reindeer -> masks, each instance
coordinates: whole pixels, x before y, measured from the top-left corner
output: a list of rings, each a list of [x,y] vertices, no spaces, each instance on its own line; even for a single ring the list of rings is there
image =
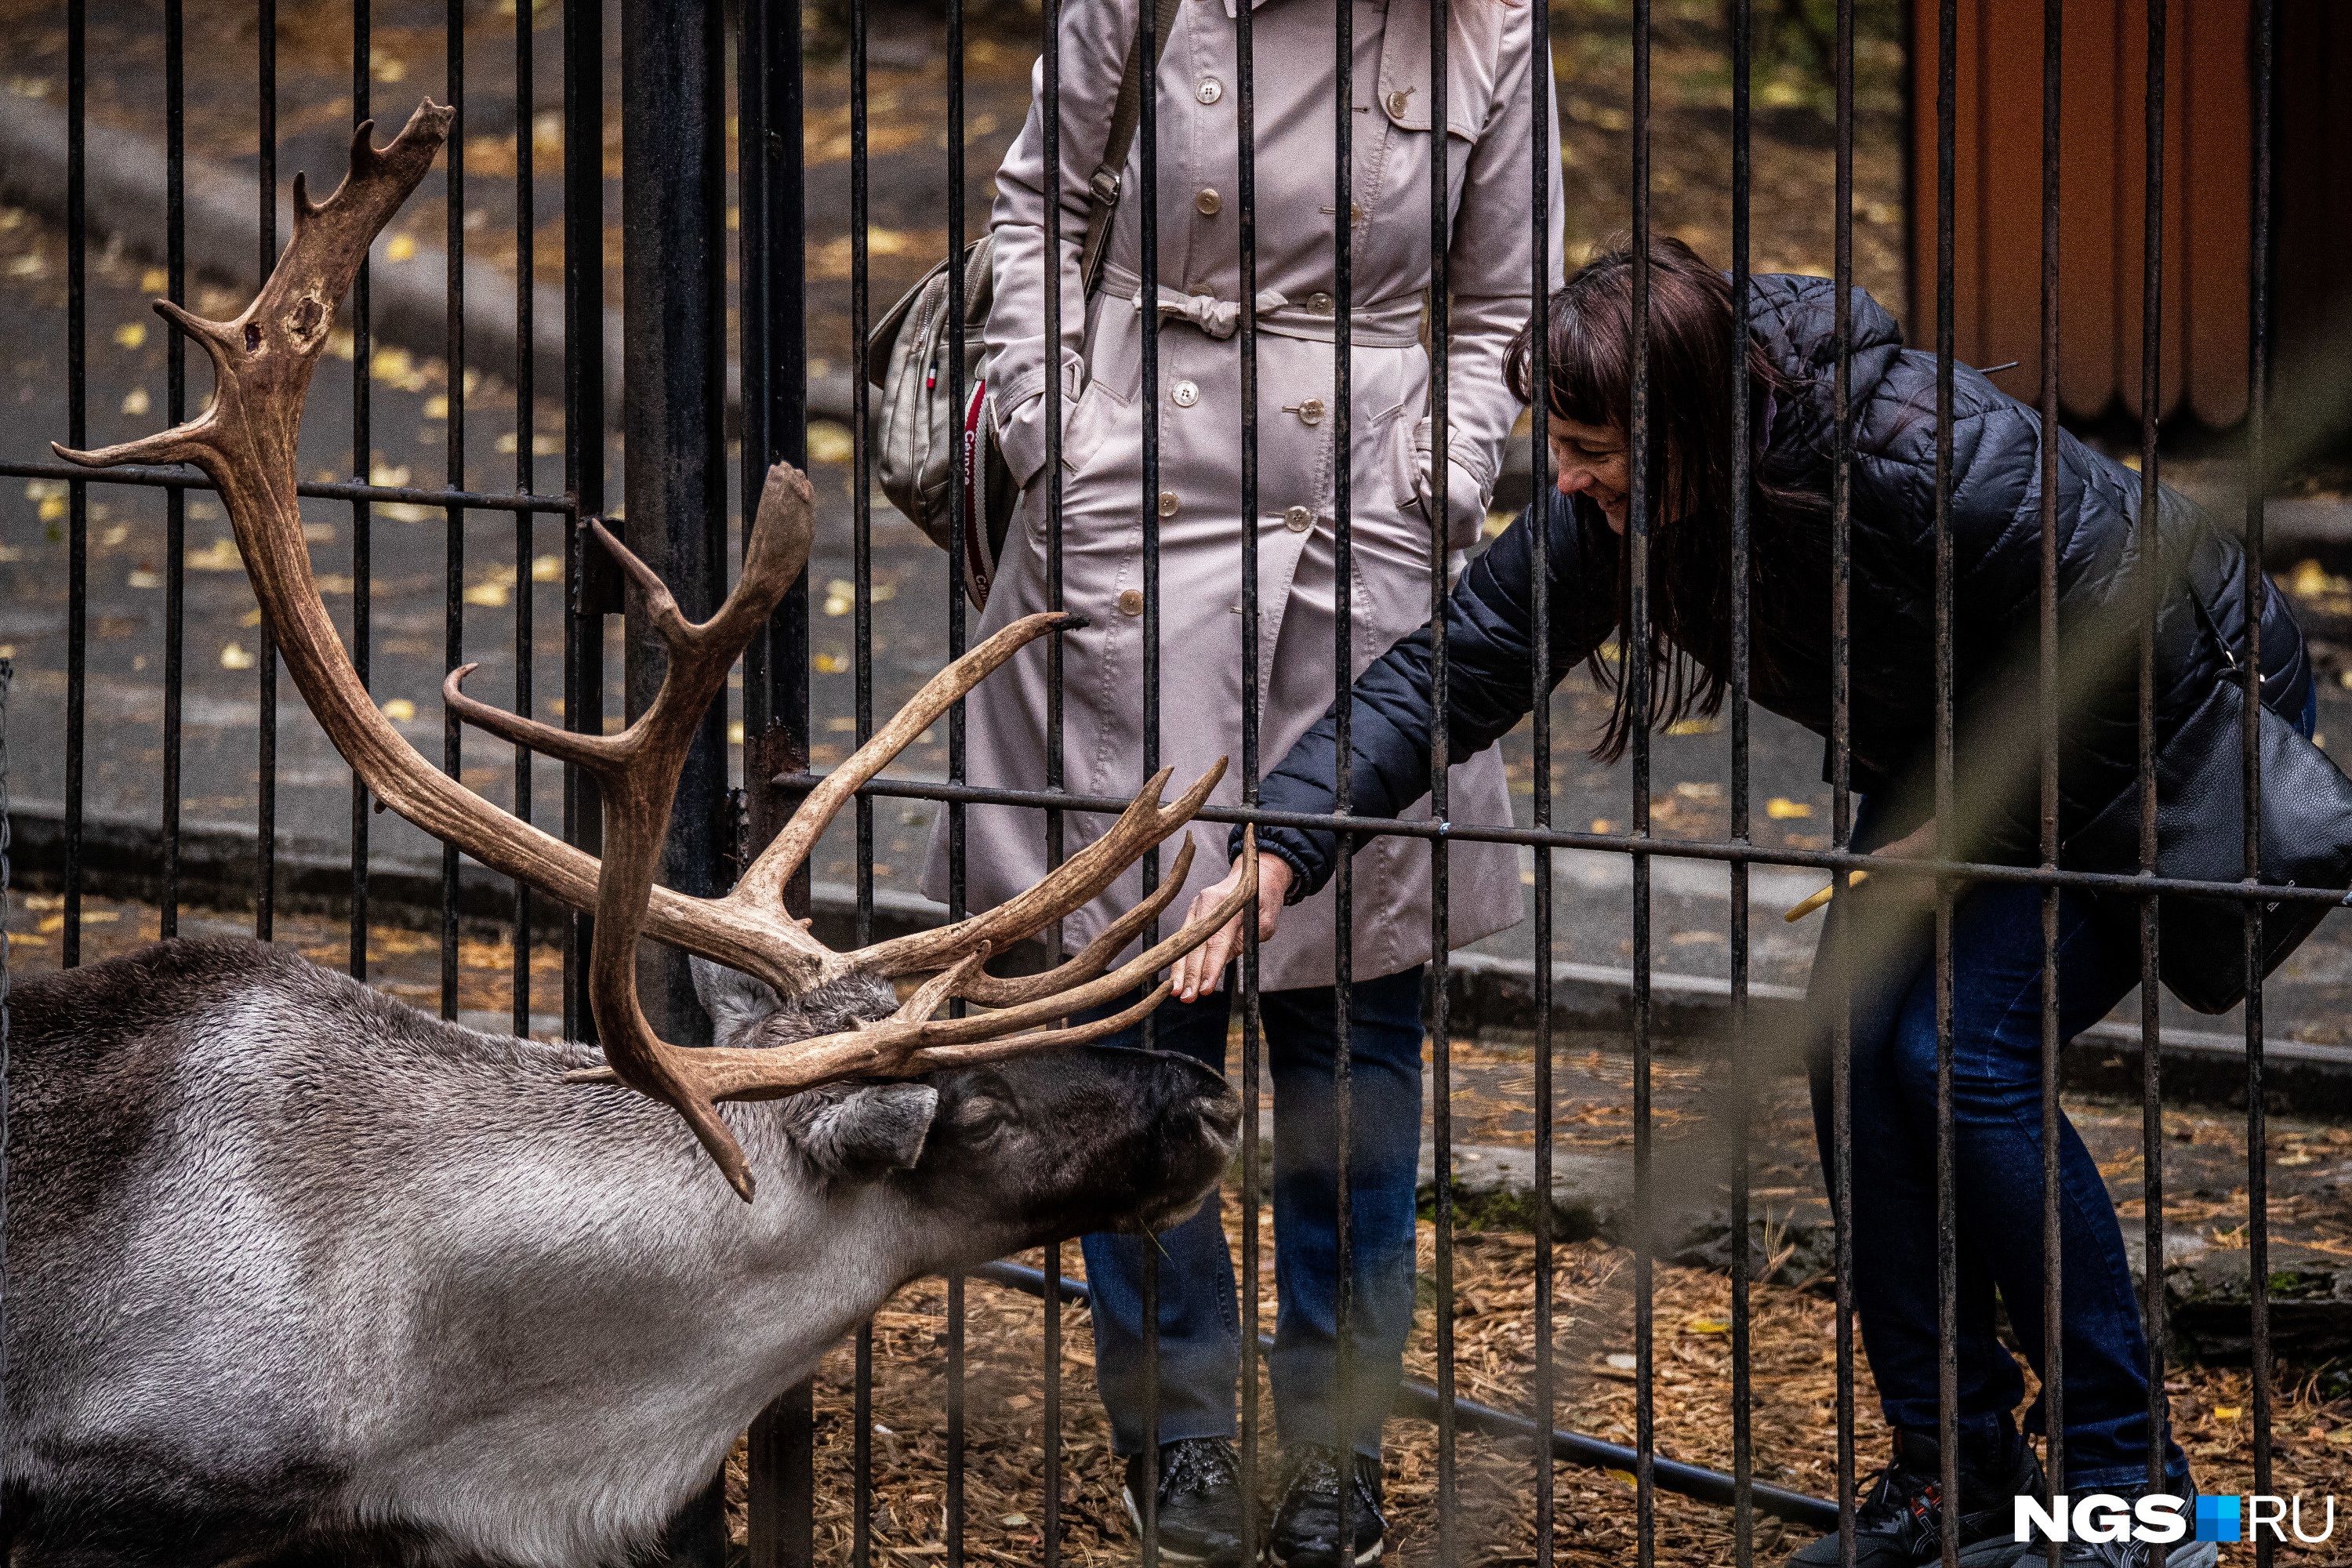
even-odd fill
[[[1161,771],[1101,837],[1009,903],[939,929],[836,953],[785,911],[782,891],[839,808],[915,736],[1027,642],[1083,619],[1037,615],[1006,628],[943,671],[817,788],[724,898],[689,898],[653,883],[685,748],[744,643],[803,568],[814,524],[811,487],[784,465],[766,478],[740,581],[710,621],[689,623],[654,573],[593,524],[667,645],[667,676],[647,711],[617,736],[572,734],[471,700],[453,672],[444,697],[462,720],[589,771],[604,790],[610,842],[602,863],[499,810],[430,766],[378,712],[350,664],[312,579],[297,510],[293,458],[303,398],[332,318],[371,241],[430,167],[452,115],[427,100],[385,149],[360,126],[343,184],[316,206],[296,176],[294,238],[252,305],[227,323],[156,307],[211,353],[218,385],[210,408],[184,426],[70,461],[195,463],[218,489],[287,669],[337,747],[383,804],[488,865],[596,916],[587,983],[602,1048],[485,1036],[425,1016],[275,946],[184,940],[21,985],[15,996],[4,1428],[0,1433],[0,1557],[10,1564],[375,1563],[545,1564],[624,1562],[703,1483],[755,1412],[907,1280],[1092,1229],[1163,1227],[1211,1192],[1238,1138],[1237,1097],[1187,1058],[1089,1045],[1149,1013],[1168,988],[1094,1024],[1060,1023],[1138,988],[1240,910],[1241,899],[1117,964],[1184,881],[1190,838],[1160,891],[1056,969],[1023,978],[990,975],[984,959],[1081,906],[1197,812],[1222,767],[1163,808]],[[634,989],[640,936],[687,950],[717,1043],[680,1049],[657,1038]]]

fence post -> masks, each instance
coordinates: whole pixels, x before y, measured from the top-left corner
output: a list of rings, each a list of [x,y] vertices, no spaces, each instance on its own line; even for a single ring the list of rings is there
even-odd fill
[[[806,468],[805,206],[803,165],[802,42],[797,7],[767,0],[740,0],[738,40],[738,145],[742,468],[740,480],[743,515],[751,517],[769,465],[782,459]],[[788,820],[803,793],[775,788],[769,780],[810,765],[808,578],[805,572],[746,651],[744,679],[746,748],[744,779],[749,831],[745,857],[756,855]],[[814,1556],[814,1380],[805,1380],[782,1394],[757,1416],[750,1432],[746,1504],[749,1568],[811,1568]],[[810,869],[804,864],[786,888],[786,904],[796,915],[808,913]]]
[[[625,496],[628,544],[670,588],[688,618],[705,619],[725,592],[728,492],[724,437],[724,49],[719,0],[625,0],[621,12],[622,59]],[[727,780],[724,700],[707,716],[683,767],[660,879],[677,890],[705,896],[719,891]],[[679,1046],[709,1043],[709,1023],[695,1000],[685,954],[666,949],[643,960],[639,991],[657,1030]],[[716,1478],[670,1524],[664,1554],[673,1564],[722,1564],[727,1549],[723,1483]],[[667,666],[662,645],[638,600],[625,613],[625,701],[631,720],[646,710]]]

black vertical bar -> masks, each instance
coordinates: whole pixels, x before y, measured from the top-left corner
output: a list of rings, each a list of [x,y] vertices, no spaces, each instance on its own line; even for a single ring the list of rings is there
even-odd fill
[[[1953,797],[1953,553],[1951,529],[1954,394],[1957,0],[1940,0],[1938,56],[1937,358],[1934,638],[1935,647],[1934,784],[1937,858],[1948,858],[1959,848],[1951,837]],[[1937,879],[1935,946],[1938,1424],[1943,1497],[1958,1496],[1956,1215],[1952,931],[1953,885],[1940,874]],[[1942,1510],[1942,1552],[1946,1568],[1958,1568],[1959,1510]]]
[[[1260,491],[1258,336],[1254,309],[1239,311],[1242,665],[1241,788],[1244,806],[1260,803],[1261,632],[1259,584]],[[1241,1323],[1244,1345],[1257,1331],[1260,1305],[1262,1156],[1261,1123],[1263,1051],[1258,922],[1245,918],[1238,974],[1242,1008],[1240,1080],[1243,1107],[1242,1189],[1243,1202]],[[1238,300],[1255,300],[1257,291],[1254,7],[1238,5],[1235,11],[1236,81]],[[1259,1496],[1262,1420],[1257,1364],[1244,1354],[1240,1392],[1240,1455],[1244,1499]],[[1239,1534],[1244,1563],[1258,1561],[1262,1521],[1255,1507],[1244,1507]]]
[[[623,0],[622,28],[625,485],[629,547],[667,584],[688,618],[701,621],[719,604],[727,576],[727,459],[724,437],[724,31],[716,0]],[[705,713],[684,760],[661,869],[663,884],[691,895],[719,890],[721,805],[728,784],[724,700]],[[706,1045],[710,1036],[682,954],[667,952],[649,965],[660,984],[641,986],[666,1039]],[[664,1549],[672,1563],[720,1564],[727,1548],[722,1477],[668,1524]],[[625,693],[632,719],[654,700],[667,667],[666,649],[636,595],[626,611]]]
[[[464,418],[464,300],[463,279],[465,175],[464,169],[464,0],[448,0],[445,18],[446,88],[454,113],[446,146],[446,283],[445,355],[446,363],[446,481],[453,490],[465,489]],[[463,659],[465,510],[453,504],[445,513],[445,675],[455,670]],[[442,845],[441,913],[441,1016],[454,1019],[457,1009],[458,963],[457,893],[461,857],[454,842]],[[454,710],[444,705],[443,770],[452,779],[462,773],[462,728]]]
[[[2259,745],[2262,685],[2261,632],[2269,585],[2263,566],[2266,467],[2271,286],[2275,0],[2255,0],[2253,10],[2253,100],[2247,437],[2243,567],[2247,623],[2242,733],[2244,876],[2258,882],[2261,873],[2262,773]],[[2250,899],[2244,903],[2245,1027],[2247,1066],[2248,1256],[2254,1494],[2273,1491],[2273,1386],[2270,1300],[2264,1040],[2263,904]],[[2257,1568],[2268,1568],[2274,1558],[2276,1530],[2253,1541]]]
[[[2140,805],[2139,870],[2147,877],[2157,871],[2158,805],[2155,768],[2155,646],[2157,617],[2165,590],[2158,500],[2158,451],[2167,0],[2148,0],[2144,88],[2145,144],[2142,305],[2140,547],[2142,599],[2140,606],[2137,773]],[[2141,897],[2139,909],[2143,1178],[2146,1258],[2166,1258],[2159,1031],[2158,904],[2153,894]],[[2149,1435],[2147,1483],[2152,1489],[2162,1485],[2168,1426],[2166,1391],[2167,1302],[2164,1290],[2144,1288],[2142,1308],[2147,1345]],[[2162,1568],[2168,1550],[2158,1545],[2151,1562]]]
[[[1141,311],[1140,391],[1142,655],[1143,695],[1141,777],[1149,779],[1159,767],[1160,745],[1160,313],[1149,305]],[[1139,171],[1137,193],[1142,300],[1157,300],[1159,289],[1157,62],[1160,58],[1156,5],[1149,0],[1138,4],[1138,55],[1141,67],[1137,146]],[[1145,1247],[1140,1284],[1145,1386],[1141,1563],[1144,1568],[1159,1568],[1158,1515],[1160,1373],[1160,1279],[1159,1247]],[[1160,862],[1156,847],[1144,854],[1140,868],[1142,894],[1148,899],[1159,884]],[[1148,1015],[1141,1026],[1146,1047],[1156,1042],[1156,1024]]]
[[[1730,835],[1735,844],[1749,843],[1750,517],[1752,447],[1749,323],[1750,319],[1752,0],[1732,0],[1732,331],[1730,346],[1732,430],[1730,772]],[[1753,1558],[1752,1352],[1750,1310],[1749,1132],[1751,1095],[1749,864],[1737,859],[1730,864],[1729,939],[1733,1003],[1731,1156],[1729,1162],[1731,1231],[1730,1302],[1735,1568],[1751,1568]]]
[[[719,135],[725,88],[712,58],[723,47],[714,4],[629,0],[623,9],[624,210],[626,493],[628,546],[668,584],[687,616],[701,620],[719,603],[725,583],[726,458],[717,394],[723,392],[723,155]],[[714,892],[719,866],[718,816],[727,780],[723,704],[713,703],[687,754],[663,860],[664,885],[696,895]],[[657,691],[667,661],[660,640],[634,595],[626,616],[626,691],[631,719],[644,711]],[[696,1004],[682,954],[663,955],[664,985],[655,998],[671,1038],[707,1039],[708,1022]]]
[[[805,1378],[779,1395],[755,1417],[747,1436],[747,1568],[808,1568],[814,1562],[814,1427],[813,1379]],[[870,1347],[870,1322],[860,1325]]]
[[[2040,706],[2041,735],[2041,853],[2043,868],[2056,868],[2059,847],[2058,522],[2059,461],[2060,112],[2063,0],[2043,0],[2040,436],[2041,456]],[[2062,1054],[2058,954],[2060,889],[2053,882],[2042,889],[2042,1155],[2043,1194],[2043,1363],[2041,1381],[2048,1489],[2053,1497],[2065,1492],[2062,1233],[2060,1176],[2063,1121],[2059,1098]],[[2065,1547],[2054,1539],[2046,1543],[2046,1559],[2055,1568]]]
[[[184,635],[185,491],[175,487],[165,491],[166,521],[163,845],[160,936],[168,939],[177,935],[182,814]],[[186,304],[184,28],[183,0],[164,0],[167,214],[167,294],[175,304]],[[177,331],[167,333],[166,423],[176,426],[185,416],[185,341]]]
[[[68,483],[68,594],[64,921],[61,936],[61,967],[72,968],[80,963],[87,688],[88,487],[77,479]],[[67,345],[68,444],[76,450],[87,449],[86,138],[86,23],[84,0],[68,0]]]
[[[871,452],[872,434],[864,356],[870,328],[867,0],[850,0],[851,165],[850,186],[852,393],[851,396],[853,569],[855,590],[854,738],[860,747],[873,735],[873,660]],[[872,1557],[872,1426],[873,1327],[867,1319],[856,1330],[853,1400],[856,1412],[853,1458],[851,1568],[870,1568]],[[856,935],[861,948],[873,941],[875,827],[873,800],[861,792],[855,803]],[[803,672],[809,662],[804,650],[793,657]],[[1049,1371],[1049,1426],[1053,1409]]]
[[[870,1319],[861,1321],[856,1330],[853,1406],[853,1524],[851,1568],[869,1568],[872,1550],[872,1449],[873,1325]],[[852,370],[853,377],[862,376],[862,365]],[[862,353],[863,338],[856,341]]]
[[[1639,847],[1651,834],[1652,634],[1648,603],[1652,474],[1649,363],[1651,19],[1649,0],[1634,0],[1633,8],[1632,172],[1633,233],[1631,381],[1629,420],[1630,479],[1626,537],[1629,613],[1622,640],[1622,679],[1627,680],[1632,784],[1632,883],[1634,1223],[1636,1231],[1634,1278],[1636,1562],[1646,1568],[1655,1558],[1654,1282],[1651,1215],[1652,1205],[1651,862]]]
[[[1433,819],[1450,821],[1446,548],[1449,522],[1450,181],[1447,123],[1449,0],[1434,0],[1430,8],[1429,328],[1431,441],[1429,531],[1433,730],[1429,762]],[[1449,968],[1450,891],[1448,844],[1442,835],[1431,841],[1430,1035],[1433,1084],[1432,1105],[1435,1295],[1438,1302],[1452,1303],[1454,1279]],[[1435,1313],[1437,1411],[1437,1563],[1451,1565],[1458,1557],[1454,1314],[1447,1309]]]
[[[372,334],[370,325],[370,266],[362,256],[350,297],[352,340],[352,441],[350,469],[356,483],[371,481]],[[365,980],[368,964],[369,845],[372,812],[369,790],[355,769],[350,782],[350,913],[347,967],[352,977]],[[355,500],[352,506],[352,631],[350,650],[353,669],[363,690],[369,684],[372,608],[372,503]],[[352,84],[354,124],[369,119],[372,38],[369,0],[352,0]]]
[[[1063,207],[1058,196],[1061,176],[1061,0],[1044,0],[1042,6],[1042,155],[1047,189],[1058,194],[1044,204],[1045,241],[1043,259],[1044,341],[1048,369],[1043,392],[1045,435],[1046,588],[1048,609],[1064,607],[1063,473],[1061,453],[1063,392]],[[1061,1291],[1051,1288],[1044,1293],[1042,1480],[1044,1492],[1040,1547],[1044,1568],[1058,1568],[1062,1551]],[[1066,788],[1064,717],[1064,643],[1058,631],[1048,638],[1045,786],[1049,792]],[[1066,818],[1059,809],[1048,809],[1045,823],[1046,861],[1049,868],[1062,864],[1066,847]],[[1057,963],[1063,956],[1064,923],[1057,920],[1047,929],[1048,963]],[[1063,1247],[1058,1241],[1046,1247],[1048,1279],[1059,1279]]]
[[[1832,847],[1849,850],[1853,833],[1850,596],[1853,427],[1852,401],[1854,0],[1838,0],[1836,24],[1832,473],[1831,677]],[[1853,1269],[1852,1078],[1852,939],[1847,936],[1832,955],[1832,1145],[1829,1178],[1834,1230],[1836,1405],[1840,1561],[1843,1568],[1855,1568],[1857,1468]],[[1843,872],[1832,879],[1832,914],[1843,918],[1835,902],[1851,892],[1850,878]]]
[[[258,735],[255,934],[257,940],[270,941],[274,932],[275,854],[277,793],[277,716],[278,652],[271,624],[266,615],[259,623],[257,669]],[[277,260],[277,205],[276,0],[257,0],[257,186],[259,233],[257,290],[266,285]]]
[[[533,5],[524,0],[516,5],[515,104],[517,290],[515,390],[518,493],[528,494],[535,490],[534,277],[535,255]],[[532,718],[533,714],[534,601],[534,514],[519,510],[515,515],[515,655],[514,712]],[[531,892],[528,883],[518,879],[513,885],[513,939],[510,991],[512,1033],[520,1037],[530,1034]],[[513,811],[520,821],[531,822],[533,807],[532,752],[518,742],[513,756]]]
[[[806,360],[801,34],[795,12],[759,0],[744,0],[738,36],[738,147],[740,278],[743,544],[750,549],[750,524],[770,465],[780,460],[806,468]],[[764,1409],[752,1426],[751,1542],[753,1568],[780,1564],[809,1568],[815,1559],[814,1384],[806,1378]],[[807,575],[805,569],[746,651],[744,681],[746,740],[781,725],[781,748],[796,767],[804,767],[810,746]],[[809,871],[805,859],[786,889],[787,908],[797,916],[807,913]],[[761,840],[782,826],[786,802],[771,802],[757,816]],[[769,786],[750,775],[751,763],[769,752],[746,750],[746,785],[763,796]]]
[[[948,0],[948,111],[947,118],[949,331],[952,407],[960,417],[966,407],[971,366],[967,363],[965,244],[966,223],[964,0]],[[946,1465],[944,1528],[947,1568],[962,1568],[965,1555],[965,1296],[963,1278],[949,1278]],[[968,641],[965,583],[973,564],[963,558],[964,530],[950,528],[947,602],[950,659],[961,657]],[[963,803],[950,803],[950,921],[962,919],[967,910],[968,821]],[[949,776],[951,783],[963,784],[967,776],[968,708],[960,698],[949,715]],[[950,517],[960,518],[967,502],[964,465],[950,462]],[[964,1009],[958,1001],[950,1012],[960,1016]]]
[[[1351,758],[1352,586],[1352,132],[1354,29],[1352,5],[1335,5],[1334,304],[1333,572],[1336,756]],[[1341,853],[1334,879],[1334,974],[1336,1044],[1334,1057],[1335,1240],[1337,1271],[1334,1443],[1339,1468],[1338,1538],[1352,1542],[1354,1529],[1354,1242],[1352,1222],[1352,856]],[[1351,767],[1336,768],[1334,811],[1352,814]]]
[[[572,0],[564,7],[564,173],[565,487],[583,522],[604,512],[605,499],[605,423],[604,312],[604,36],[602,5],[588,0]],[[601,733],[604,699],[603,610],[587,599],[583,552],[591,547],[584,526],[576,526],[565,542],[566,577],[565,725],[577,732]],[[568,1038],[593,1041],[593,1020],[585,995],[587,959],[593,934],[593,917],[572,910],[565,935],[564,1031]],[[566,763],[563,771],[565,840],[593,855],[602,853],[602,800],[593,780],[584,770]]]
[[[1531,334],[1529,452],[1532,501],[1524,524],[1529,531],[1533,637],[1530,703],[1533,751],[1532,824],[1540,831],[1552,826],[1551,706],[1553,684],[1549,552],[1554,508],[1566,504],[1552,493],[1548,421],[1550,410],[1549,328],[1552,258],[1549,253],[1550,177],[1559,145],[1551,117],[1553,86],[1549,5],[1531,6],[1530,64],[1527,74],[1531,113],[1531,300],[1542,329]],[[1530,1457],[1535,1472],[1535,1568],[1551,1568],[1555,1558],[1556,1472],[1550,1443],[1556,1404],[1554,1375],[1555,1266],[1551,1204],[1533,1204],[1535,1316],[1531,1397],[1535,1436]],[[1546,843],[1535,846],[1533,962],[1537,1038],[1534,1051],[1535,1192],[1551,1192],[1554,1163],[1553,1019],[1553,849]]]

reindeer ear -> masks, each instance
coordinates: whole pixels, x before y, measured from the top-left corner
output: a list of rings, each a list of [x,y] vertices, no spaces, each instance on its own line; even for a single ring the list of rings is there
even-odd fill
[[[764,982],[698,955],[689,955],[689,965],[697,996],[713,1026],[713,1043],[720,1047],[740,1044],[742,1035],[782,1008],[782,1003],[777,993]]]
[[[893,1170],[910,1169],[918,1163],[939,1101],[936,1089],[921,1083],[898,1082],[860,1088],[822,1107],[802,1134],[803,1152],[815,1168],[828,1176],[853,1181],[872,1181]]]

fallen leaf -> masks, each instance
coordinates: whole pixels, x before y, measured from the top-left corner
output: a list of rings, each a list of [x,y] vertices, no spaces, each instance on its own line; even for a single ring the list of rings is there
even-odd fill
[[[243,570],[243,561],[233,539],[226,536],[216,538],[213,543],[202,549],[190,549],[184,556],[185,563],[190,569],[204,572],[235,572]]]
[[[745,743],[745,725],[740,720],[729,721],[727,738],[730,745],[741,745]]]
[[[818,419],[810,422],[807,427],[808,457],[813,463],[846,463],[854,457],[854,444],[850,429],[835,421]]]
[[[397,722],[409,722],[415,721],[416,710],[414,702],[404,698],[395,698],[384,701],[380,708],[386,717]]]
[[[121,411],[128,416],[143,416],[149,413],[151,406],[151,398],[146,387],[134,387],[122,399]]]
[[[562,581],[564,564],[562,556],[556,553],[546,553],[533,557],[530,569],[530,580],[535,583],[559,583]]]
[[[1811,804],[1794,801],[1786,797],[1775,796],[1768,800],[1766,808],[1769,818],[1779,820],[1810,818],[1813,813]]]
[[[414,237],[406,234],[399,234],[393,237],[387,247],[387,257],[392,262],[402,262],[414,258],[417,253],[417,244]]]
[[[141,292],[150,294],[159,294],[166,292],[169,288],[169,276],[164,268],[150,267],[142,274],[140,286]]]
[[[143,564],[135,568],[127,574],[126,586],[134,589],[159,589],[163,585],[162,576],[150,567]]]
[[[244,648],[240,644],[233,642],[225,646],[220,652],[219,661],[224,669],[243,670],[254,668],[257,661],[256,656]]]
[[[119,325],[112,334],[113,342],[119,346],[133,350],[142,347],[147,339],[148,330],[144,321],[131,321]]]
[[[508,584],[493,580],[477,584],[465,589],[462,597],[467,605],[486,607],[506,607],[510,602],[510,590]]]
[[[446,395],[436,394],[425,399],[423,408],[423,416],[430,420],[446,420],[449,416],[449,400]]]

